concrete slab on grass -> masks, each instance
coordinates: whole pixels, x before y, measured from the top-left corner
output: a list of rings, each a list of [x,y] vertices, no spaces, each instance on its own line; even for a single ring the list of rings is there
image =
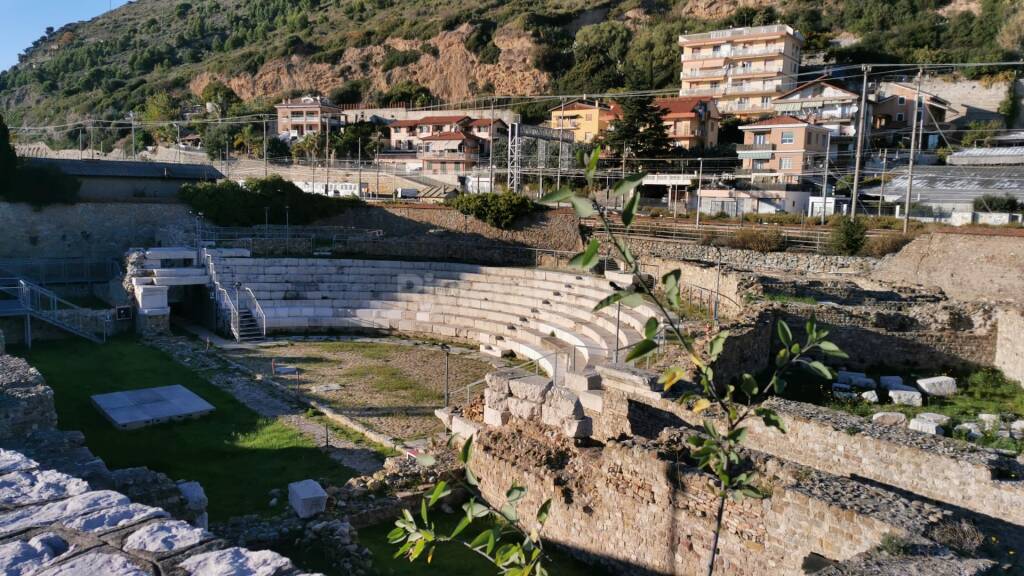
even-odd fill
[[[95,407],[116,427],[127,430],[170,421],[203,416],[213,411],[214,407],[193,392],[181,385],[158,387],[94,395],[90,398]]]

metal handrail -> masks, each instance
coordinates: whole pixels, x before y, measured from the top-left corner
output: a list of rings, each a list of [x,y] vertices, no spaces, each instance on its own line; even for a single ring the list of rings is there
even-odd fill
[[[84,314],[87,310],[62,298],[52,291],[22,279],[11,279],[15,281],[0,289],[17,298],[27,313],[56,325],[64,329],[98,343],[105,342],[111,331],[112,320],[110,316],[99,318]],[[95,323],[101,322],[101,328],[97,331]]]
[[[221,309],[221,304],[226,302],[230,313],[230,329],[237,342],[240,341],[240,319],[238,309],[228,293],[221,284],[218,278],[216,270],[213,263],[213,255],[209,253],[208,248],[202,248],[202,256],[206,266],[208,275],[213,283],[215,290],[217,307],[218,313]]]
[[[250,299],[255,306],[256,315],[259,320],[262,336],[266,338],[266,316],[257,298],[251,288],[244,286],[245,291],[249,294]]]

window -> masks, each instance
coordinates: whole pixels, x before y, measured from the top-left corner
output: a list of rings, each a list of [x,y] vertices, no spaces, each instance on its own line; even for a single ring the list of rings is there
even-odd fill
[[[906,104],[906,98],[903,96],[899,96],[898,99],[898,104],[901,105],[901,106]]]
[[[781,144],[793,144],[795,140],[793,131],[782,131]]]
[[[768,141],[768,133],[754,133],[754,144],[766,144]]]
[[[897,113],[896,117],[896,121],[898,122],[902,122],[905,121],[905,117],[904,113]]]
[[[753,170],[765,170],[767,167],[767,160],[762,159],[758,159],[753,161]]]
[[[781,158],[780,165],[781,169],[786,170],[792,168],[792,158],[786,157]]]

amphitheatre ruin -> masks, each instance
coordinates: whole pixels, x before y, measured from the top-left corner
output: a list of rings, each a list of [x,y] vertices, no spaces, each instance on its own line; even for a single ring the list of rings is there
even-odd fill
[[[463,478],[457,450],[472,438],[471,470],[482,498],[498,508],[511,485],[526,489],[518,502],[524,530],[533,528],[533,511],[552,501],[541,536],[552,557],[549,574],[704,574],[715,533],[716,477],[697,465],[689,438],[721,423],[724,415],[698,408],[680,395],[697,387],[695,365],[664,333],[649,334],[648,319],[665,315],[650,299],[593,309],[617,289],[648,282],[678,268],[680,304],[669,311],[701,350],[722,330],[730,335],[711,365],[719,382],[734,383],[747,373],[764,382],[781,345],[777,323],[786,322],[799,342],[812,316],[847,358],[823,358],[836,379],[794,374],[785,393],[756,398],[781,416],[786,433],[752,420],[739,451],[764,498],[731,499],[725,507],[715,566],[716,574],[924,575],[1022,574],[1024,547],[1024,254],[1019,236],[928,231],[885,259],[792,252],[764,253],[640,235],[626,239],[643,273],[626,273],[602,234],[564,208],[534,212],[503,231],[444,206],[360,205],[310,226],[223,228],[204,222],[179,203],[53,205],[37,212],[21,205],[0,204],[0,271],[5,279],[0,294],[0,566],[9,574],[412,574],[385,537],[404,508],[416,513],[437,480]],[[592,237],[601,242],[599,266],[583,271],[568,264]],[[688,377],[667,392],[658,377],[669,366],[682,366]],[[661,344],[657,352],[628,362],[630,347],[649,337]],[[440,574],[476,555],[436,556]],[[469,494],[457,489],[438,506],[458,510]]]

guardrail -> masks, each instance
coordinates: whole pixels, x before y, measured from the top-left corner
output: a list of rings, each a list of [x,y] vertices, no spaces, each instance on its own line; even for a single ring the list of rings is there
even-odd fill
[[[0,279],[0,292],[12,297],[18,303],[15,307],[4,308],[7,315],[26,314],[42,320],[96,343],[103,343],[110,336],[112,323],[112,310],[105,316],[99,317],[91,310],[76,305],[66,300],[49,290],[20,278]]]
[[[244,288],[252,305],[249,309],[257,320],[260,327],[262,336],[265,338],[267,333],[266,316],[262,308],[262,307],[254,293],[250,288],[246,286]]]
[[[0,259],[0,270],[14,277],[26,279],[36,284],[44,285],[106,282],[120,275],[121,271],[119,263],[113,259],[69,258],[26,258],[24,259]]]

